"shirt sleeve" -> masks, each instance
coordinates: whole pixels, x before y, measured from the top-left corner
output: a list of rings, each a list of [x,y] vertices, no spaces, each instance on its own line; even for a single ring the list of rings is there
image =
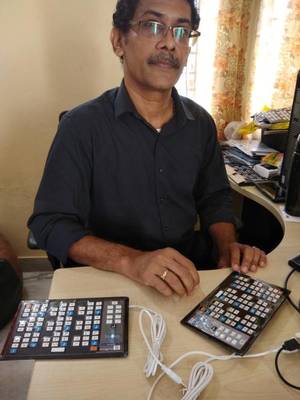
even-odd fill
[[[36,196],[33,213],[29,219],[28,226],[32,231],[39,247],[60,260],[63,264],[67,263],[69,246],[91,232],[88,226],[88,219],[90,204],[91,160],[92,156],[91,141],[88,130],[83,130],[79,121],[66,114],[59,125],[58,131],[49,152],[40,186]]]
[[[206,143],[203,149],[203,161],[199,173],[195,190],[195,198],[197,211],[199,215],[201,225],[205,230],[214,223],[223,222],[235,223],[235,219],[233,209],[231,190],[226,172],[223,158],[217,138],[216,129],[213,119],[208,115],[206,122],[200,129],[206,137]]]

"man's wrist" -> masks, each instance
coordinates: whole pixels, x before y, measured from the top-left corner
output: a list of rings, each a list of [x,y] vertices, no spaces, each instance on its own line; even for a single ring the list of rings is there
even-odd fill
[[[135,275],[134,266],[134,262],[137,257],[142,254],[142,251],[134,249],[130,249],[127,254],[120,256],[120,273],[125,276],[131,279],[133,279]]]

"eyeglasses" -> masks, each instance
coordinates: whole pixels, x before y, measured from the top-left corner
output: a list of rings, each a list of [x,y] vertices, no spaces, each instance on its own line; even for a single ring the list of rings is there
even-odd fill
[[[146,20],[139,21],[131,21],[130,25],[135,32],[147,38],[160,40],[167,35],[168,31],[171,29],[174,40],[177,45],[186,46],[193,46],[196,42],[199,36],[200,36],[200,32],[183,26],[168,26],[162,23],[156,21]],[[133,29],[133,27],[137,27],[137,30]]]

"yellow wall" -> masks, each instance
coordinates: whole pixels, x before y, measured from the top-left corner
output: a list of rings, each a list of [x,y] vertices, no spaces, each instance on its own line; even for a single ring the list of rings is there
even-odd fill
[[[12,242],[19,256],[37,255],[42,253],[31,252],[27,249],[26,242],[27,233],[26,222],[32,210],[34,197],[40,180],[46,156],[56,130],[58,115],[60,111],[68,109],[80,103],[97,96],[103,91],[120,83],[122,72],[118,59],[113,55],[109,40],[112,14],[117,0],[0,0],[0,99],[0,229]]]

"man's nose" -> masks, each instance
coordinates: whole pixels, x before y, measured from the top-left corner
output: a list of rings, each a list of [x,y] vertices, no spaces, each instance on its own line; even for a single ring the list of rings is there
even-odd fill
[[[166,32],[163,36],[158,42],[157,44],[159,47],[160,48],[166,48],[169,50],[174,50],[176,45],[176,44],[173,33],[172,27],[169,27]]]

